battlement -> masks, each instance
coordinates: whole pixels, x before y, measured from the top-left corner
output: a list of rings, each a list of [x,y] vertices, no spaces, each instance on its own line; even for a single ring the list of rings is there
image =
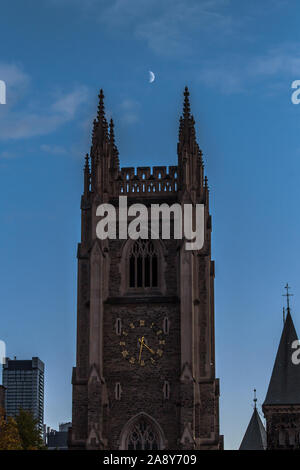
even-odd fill
[[[147,196],[155,194],[160,194],[173,193],[177,192],[177,185],[178,171],[177,166],[156,166],[151,169],[151,167],[123,167],[120,171],[116,181],[117,187],[116,189],[118,194],[135,194]]]

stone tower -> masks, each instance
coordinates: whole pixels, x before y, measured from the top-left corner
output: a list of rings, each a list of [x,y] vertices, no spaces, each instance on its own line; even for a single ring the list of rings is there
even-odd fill
[[[266,420],[267,442],[267,449],[300,449],[300,364],[294,363],[292,358],[294,353],[296,353],[296,362],[299,357],[296,352],[299,348],[298,339],[288,304],[287,313],[274,365],[272,374],[267,393],[263,406],[263,410]]]
[[[105,115],[103,91],[100,91],[97,117],[94,121],[91,151],[86,157],[84,172],[84,190],[81,202],[81,241],[78,247],[78,297],[76,366],[73,370],[73,414],[69,445],[73,449],[217,449],[222,448],[222,438],[219,434],[219,380],[215,378],[214,309],[214,263],[211,259],[211,236],[212,224],[209,212],[209,192],[202,160],[202,153],[196,141],[194,119],[190,112],[189,91],[185,88],[183,113],[180,119],[177,166],[165,166],[129,168],[120,168],[118,152],[115,142],[113,121],[108,125]],[[127,204],[142,203],[149,208],[151,204],[205,204],[205,239],[203,249],[196,251],[186,251],[184,240],[174,239],[113,239],[99,240],[96,235],[97,216],[96,210],[100,203],[108,203],[118,208],[120,195],[127,196]]]

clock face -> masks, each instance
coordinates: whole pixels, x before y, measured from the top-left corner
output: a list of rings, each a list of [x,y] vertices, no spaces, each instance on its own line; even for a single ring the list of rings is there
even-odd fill
[[[119,344],[120,344],[121,356],[132,366],[144,367],[149,365],[151,366],[156,364],[160,360],[163,355],[166,342],[166,336],[163,331],[162,327],[158,326],[155,322],[140,319],[129,323],[122,328]]]

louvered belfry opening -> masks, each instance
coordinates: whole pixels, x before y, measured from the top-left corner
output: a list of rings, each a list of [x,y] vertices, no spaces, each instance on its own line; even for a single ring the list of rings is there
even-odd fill
[[[158,253],[152,241],[150,240],[138,239],[132,245],[129,256],[129,287],[132,288],[144,289],[149,288],[158,288]]]

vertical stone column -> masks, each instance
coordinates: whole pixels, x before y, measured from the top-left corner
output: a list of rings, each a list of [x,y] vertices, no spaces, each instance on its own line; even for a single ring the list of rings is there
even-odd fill
[[[181,423],[180,430],[181,434],[180,439],[181,449],[194,449],[194,388],[193,365],[193,274],[193,255],[191,251],[187,251],[183,242],[181,249],[180,256],[180,308],[181,340],[181,366],[180,389],[180,402],[181,410],[180,417]]]

